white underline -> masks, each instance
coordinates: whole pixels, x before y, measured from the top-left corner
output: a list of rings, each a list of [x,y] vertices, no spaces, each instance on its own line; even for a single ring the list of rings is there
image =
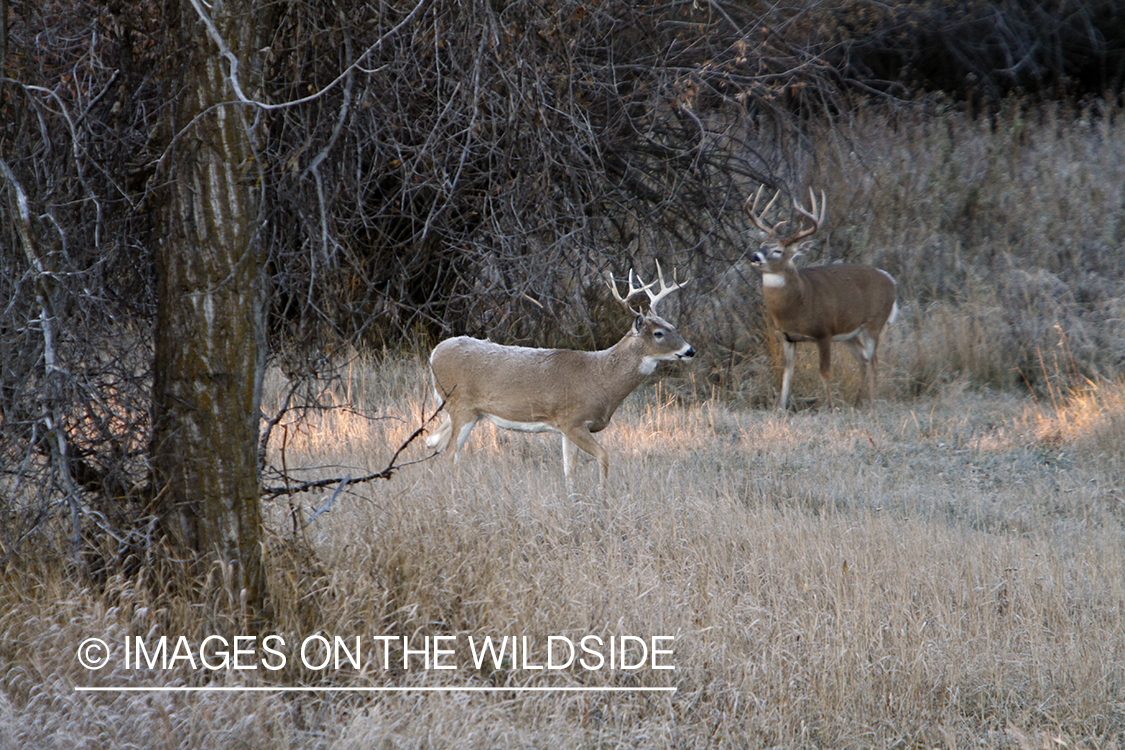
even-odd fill
[[[676,692],[678,687],[584,687],[564,686],[560,687],[540,686],[506,687],[441,686],[397,687],[297,687],[273,686],[197,686],[111,687],[75,686],[75,692],[99,692],[103,693],[122,692],[148,693],[169,692],[196,693],[213,692],[253,692],[272,693],[295,692],[353,692],[358,693],[401,692],[473,692],[484,693],[519,692]]]

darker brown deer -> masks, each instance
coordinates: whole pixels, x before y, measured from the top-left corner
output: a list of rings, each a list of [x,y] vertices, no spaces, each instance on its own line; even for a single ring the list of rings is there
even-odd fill
[[[826,405],[831,406],[830,372],[832,341],[847,342],[861,366],[863,382],[856,403],[873,398],[876,378],[878,341],[885,325],[895,319],[898,310],[896,283],[890,273],[869,265],[839,263],[798,269],[793,261],[802,255],[802,241],[814,234],[823,223],[826,209],[823,191],[819,201],[810,187],[810,208],[794,202],[793,207],[801,226],[791,234],[779,235],[778,230],[785,222],[768,225],[763,219],[777,200],[777,193],[760,213],[757,208],[764,188],[759,188],[755,195],[747,198],[744,207],[754,225],[767,234],[761,249],[752,255],[749,263],[762,274],[764,304],[769,317],[780,333],[785,359],[780,408],[786,410],[795,363],[795,344],[811,340],[818,346],[820,374],[824,384]]]

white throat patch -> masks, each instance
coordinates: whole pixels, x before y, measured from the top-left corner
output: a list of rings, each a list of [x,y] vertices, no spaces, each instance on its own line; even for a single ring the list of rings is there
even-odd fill
[[[775,273],[765,273],[762,275],[763,285],[766,287],[777,288],[784,287],[786,283],[785,277],[783,274]]]
[[[640,373],[647,376],[653,373],[657,366],[659,361],[657,358],[651,357],[643,357],[639,369]]]

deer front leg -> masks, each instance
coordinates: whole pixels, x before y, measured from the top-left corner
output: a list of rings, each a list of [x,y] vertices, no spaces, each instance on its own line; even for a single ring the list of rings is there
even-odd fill
[[[832,342],[831,337],[817,340],[817,344],[819,352],[820,376],[823,382],[825,391],[825,402],[827,408],[831,408],[831,388],[829,379],[831,363],[831,350]]]
[[[564,478],[569,488],[572,471],[577,458],[578,445],[569,439],[566,434],[562,434],[563,470]]]
[[[564,438],[575,446],[597,459],[599,466],[600,485],[604,487],[608,476],[609,459],[607,451],[594,439],[588,428],[584,424],[568,428],[564,432]],[[571,456],[568,461],[567,450],[564,449],[564,476],[566,473],[568,464],[572,464],[576,453],[570,447]]]
[[[782,343],[785,363],[784,368],[782,388],[779,407],[782,411],[786,411],[791,382],[795,366],[795,344],[783,336]]]

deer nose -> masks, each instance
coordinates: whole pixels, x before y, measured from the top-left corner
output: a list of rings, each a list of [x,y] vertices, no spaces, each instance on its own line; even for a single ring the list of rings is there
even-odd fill
[[[694,357],[696,352],[693,347],[689,346],[686,351],[679,353],[678,356],[681,359],[690,359]]]
[[[753,266],[758,266],[763,265],[766,261],[764,254],[759,251],[753,254],[750,259],[750,264]]]

